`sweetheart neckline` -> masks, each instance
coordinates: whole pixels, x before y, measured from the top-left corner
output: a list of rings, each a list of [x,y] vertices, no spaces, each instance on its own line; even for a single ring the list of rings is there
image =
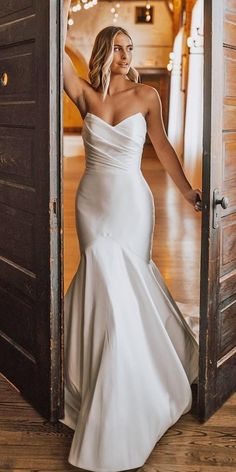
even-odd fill
[[[142,112],[137,112],[133,114],[128,116],[116,124],[115,125],[111,125],[111,124],[107,122],[97,115],[90,112],[87,112],[85,116],[84,121],[85,121],[87,116],[89,115],[98,119],[107,125],[112,128],[115,128],[129,119],[137,115],[141,115],[145,122],[146,125],[146,120]]]

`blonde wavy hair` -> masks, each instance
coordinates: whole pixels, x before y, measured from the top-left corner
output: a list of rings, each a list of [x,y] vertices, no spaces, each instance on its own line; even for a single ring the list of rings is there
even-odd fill
[[[111,75],[110,67],[113,60],[113,52],[114,42],[115,38],[118,33],[122,33],[129,37],[132,44],[132,39],[128,33],[124,28],[117,26],[109,26],[104,28],[100,31],[96,37],[89,62],[89,71],[88,75],[92,86],[95,90],[102,89],[103,99],[104,101],[107,94],[110,81],[110,73]],[[134,68],[130,66],[127,76],[130,81],[136,82],[140,82],[139,72]]]

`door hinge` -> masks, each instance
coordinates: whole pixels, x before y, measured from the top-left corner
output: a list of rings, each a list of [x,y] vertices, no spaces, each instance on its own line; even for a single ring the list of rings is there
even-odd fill
[[[55,216],[57,216],[58,209],[57,200],[58,199],[53,199],[51,202],[50,207],[51,205],[51,209]]]

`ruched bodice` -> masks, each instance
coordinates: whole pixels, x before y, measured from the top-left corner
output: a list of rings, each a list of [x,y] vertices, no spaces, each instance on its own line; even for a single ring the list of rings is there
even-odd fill
[[[142,113],[133,114],[114,126],[110,125],[100,118],[93,114],[87,112],[82,133],[85,149],[86,168],[78,189],[77,200],[76,218],[81,252],[99,237],[109,237],[117,241],[123,246],[128,247],[137,255],[146,261],[150,261],[152,235],[154,224],[154,203],[152,193],[141,171],[141,162],[146,133],[146,121]],[[138,224],[142,227],[135,234],[134,229]]]
[[[86,157],[86,166],[78,187],[76,198],[76,222],[81,255],[80,263],[66,294],[64,306],[65,332],[65,417],[62,421],[75,431],[68,460],[71,464],[82,469],[98,472],[117,472],[142,466],[159,439],[180,416],[191,409],[192,396],[190,385],[198,374],[198,345],[170,293],[152,257],[152,247],[155,218],[154,198],[140,168],[147,127],[143,113],[133,114],[113,127],[95,115],[87,112],[82,132]]]
[[[135,172],[140,170],[141,161],[146,132],[146,121],[142,113],[139,112],[126,118],[116,125],[112,126],[96,115],[88,113],[85,118],[82,133],[85,148],[86,166],[87,170],[95,170],[104,172],[108,172],[114,169],[129,172]]]

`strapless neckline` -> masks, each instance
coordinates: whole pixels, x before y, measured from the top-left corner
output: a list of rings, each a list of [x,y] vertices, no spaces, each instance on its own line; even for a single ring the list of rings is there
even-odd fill
[[[95,118],[99,120],[103,123],[109,127],[114,129],[115,128],[122,124],[123,124],[127,121],[137,116],[141,116],[143,119],[146,126],[146,120],[142,112],[137,112],[133,114],[128,116],[122,120],[118,123],[114,125],[112,125],[107,122],[100,117],[90,112],[87,112],[86,117],[85,115],[84,122],[88,116],[94,117]]]

